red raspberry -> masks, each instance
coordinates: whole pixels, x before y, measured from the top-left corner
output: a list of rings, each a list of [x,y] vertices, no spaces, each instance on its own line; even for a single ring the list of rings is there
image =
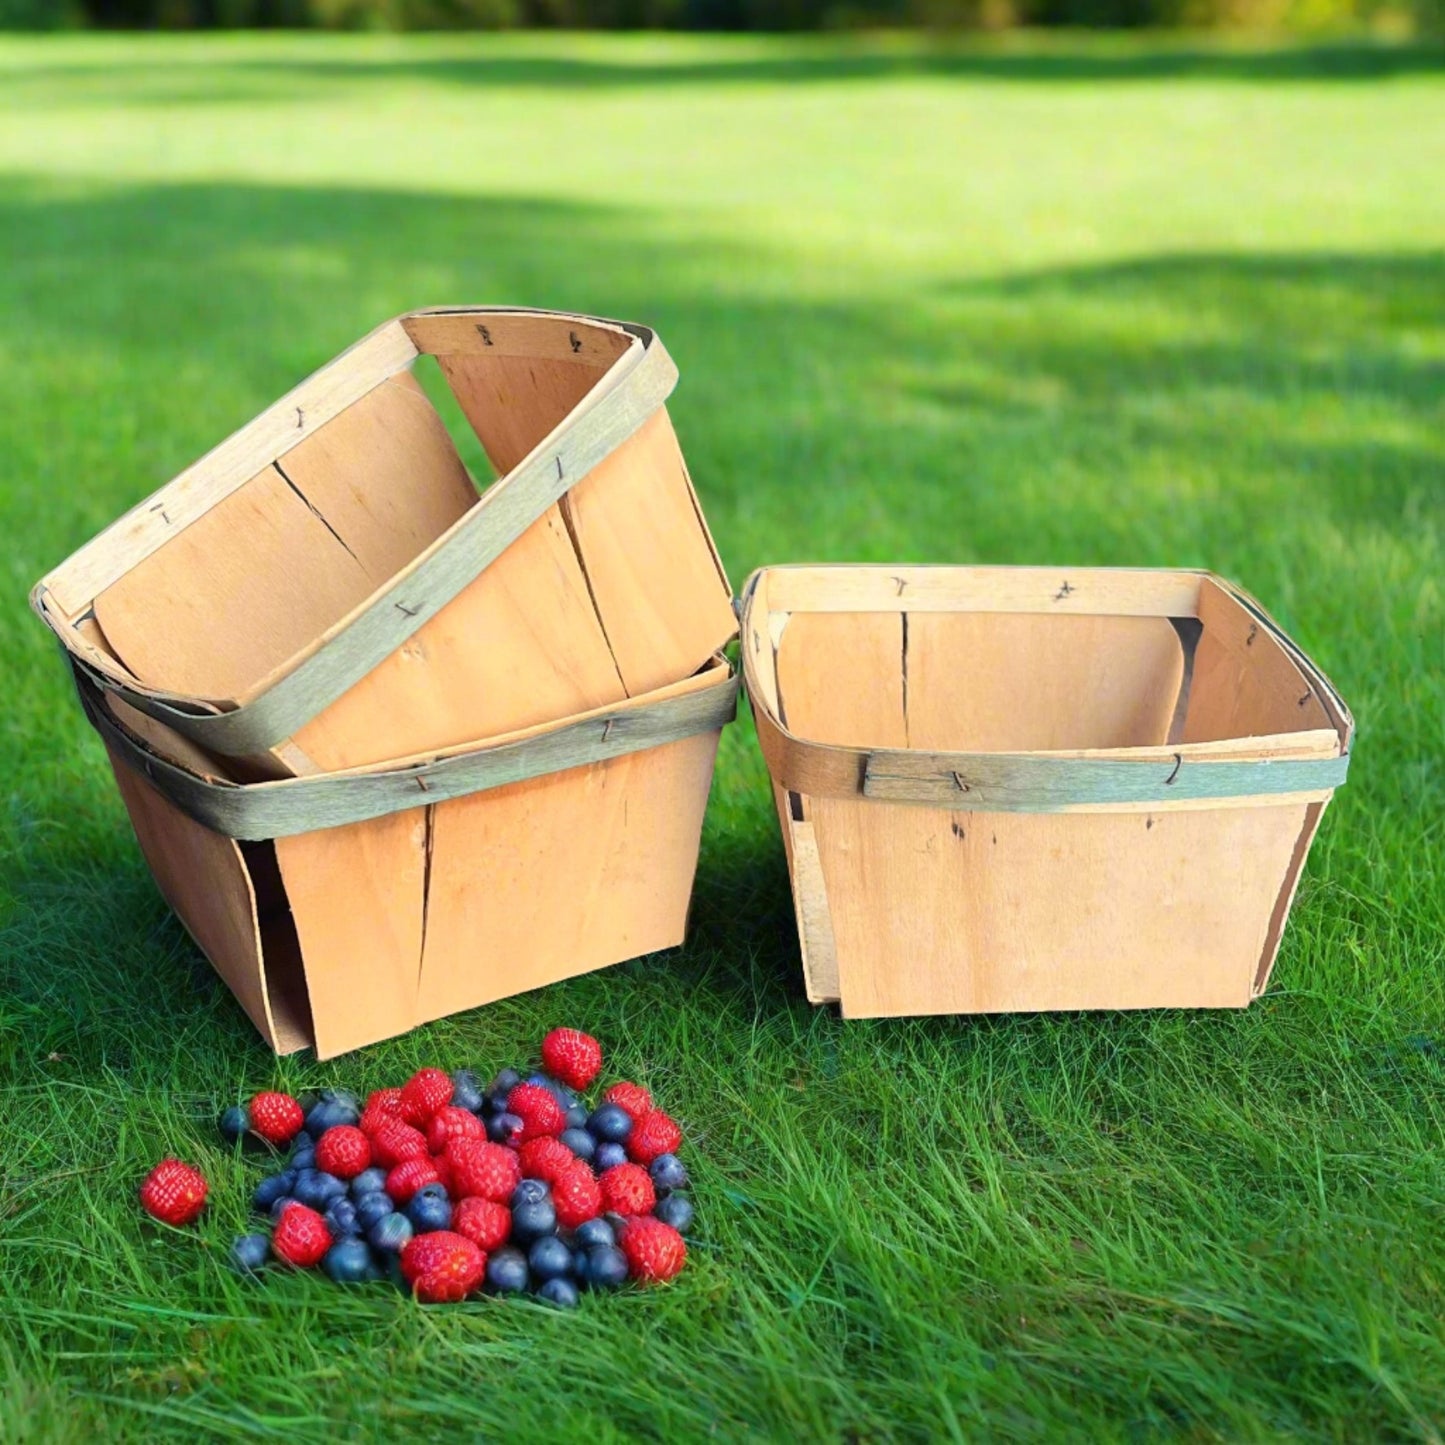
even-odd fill
[[[388,1120],[371,1137],[373,1161],[380,1167],[391,1168],[408,1158],[426,1158],[429,1153],[425,1136],[418,1130],[398,1120]]]
[[[440,1182],[440,1176],[429,1156],[404,1160],[391,1169],[387,1176],[385,1191],[397,1205],[407,1203],[422,1187]]]
[[[443,1153],[448,1143],[455,1138],[470,1138],[485,1139],[485,1130],[479,1119],[467,1109],[453,1106],[446,1106],[438,1110],[428,1126],[427,1134],[428,1146],[433,1154]]]
[[[373,1092],[368,1098],[358,1125],[369,1136],[374,1135],[387,1120],[401,1120],[401,1089],[384,1089]]]
[[[521,1146],[518,1156],[523,1177],[538,1179],[550,1184],[567,1168],[578,1162],[577,1156],[565,1145],[555,1138],[545,1136],[529,1140]]]
[[[560,1134],[566,1127],[566,1113],[557,1099],[545,1086],[525,1083],[513,1087],[507,1099],[507,1110],[522,1119],[523,1125],[517,1139],[519,1143],[535,1138]]]
[[[431,1155],[431,1163],[438,1177],[438,1182],[444,1186],[450,1196],[454,1197],[454,1181],[450,1162],[445,1154]]]
[[[470,1197],[462,1200],[453,1210],[452,1229],[470,1240],[487,1254],[498,1248],[509,1238],[511,1226],[511,1212],[505,1204],[477,1197]]]
[[[558,1222],[565,1228],[575,1228],[587,1220],[594,1218],[601,1212],[603,1203],[602,1187],[588,1165],[579,1159],[574,1159],[573,1164],[558,1175],[553,1183],[552,1196]]]
[[[252,1131],[274,1145],[285,1146],[304,1125],[304,1114],[299,1102],[287,1094],[271,1091],[255,1094],[249,1105]]]
[[[649,1214],[656,1202],[655,1189],[646,1169],[636,1164],[628,1163],[615,1166],[603,1172],[599,1181],[605,1205],[608,1210],[627,1216]]]
[[[358,1127],[342,1125],[325,1130],[316,1144],[316,1164],[318,1168],[339,1178],[350,1179],[370,1167],[372,1159],[372,1147],[367,1137]]]
[[[463,1139],[448,1144],[446,1158],[451,1170],[453,1185],[451,1192],[455,1198],[476,1197],[506,1203],[522,1177],[517,1153],[503,1145],[482,1141]]]
[[[617,1104],[637,1123],[653,1110],[652,1098],[648,1090],[632,1082],[622,1081],[611,1085],[604,1094],[604,1102]]]
[[[646,1165],[661,1155],[676,1152],[683,1140],[681,1128],[662,1110],[654,1110],[636,1123],[626,1143],[627,1154],[636,1162]]]
[[[631,1219],[621,1233],[620,1246],[626,1256],[633,1277],[644,1282],[663,1282],[673,1278],[683,1269],[687,1254],[685,1240],[674,1228],[653,1217]]]
[[[478,1287],[482,1280],[486,1264],[485,1253],[471,1240],[453,1231],[434,1231],[414,1236],[403,1247],[400,1260],[402,1272],[419,1301],[426,1303],[458,1302]]]
[[[588,1088],[602,1068],[602,1053],[600,1045],[596,1039],[575,1029],[561,1028],[550,1032],[543,1041],[541,1051],[543,1066],[548,1074],[575,1090]]]
[[[140,1201],[146,1212],[162,1222],[177,1227],[191,1223],[201,1212],[207,1200],[208,1186],[203,1176],[192,1167],[174,1158],[166,1158],[156,1165],[143,1182],[139,1191]]]
[[[454,1090],[453,1082],[444,1071],[434,1068],[425,1068],[418,1071],[402,1088],[400,1098],[401,1117],[408,1123],[422,1129],[426,1128],[438,1110],[450,1103]]]
[[[293,1203],[285,1208],[272,1236],[272,1249],[278,1257],[297,1267],[309,1268],[318,1264],[333,1242],[331,1232],[320,1214],[301,1203]]]

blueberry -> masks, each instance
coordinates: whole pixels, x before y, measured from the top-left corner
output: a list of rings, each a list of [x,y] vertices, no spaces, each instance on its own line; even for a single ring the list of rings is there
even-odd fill
[[[416,1193],[406,1207],[406,1214],[417,1234],[449,1229],[452,1219],[452,1208],[445,1190],[439,1185],[429,1185]]]
[[[596,1153],[596,1142],[591,1134],[584,1128],[568,1128],[559,1136],[560,1142],[570,1149],[580,1159],[591,1161]]]
[[[349,1198],[339,1197],[332,1200],[326,1209],[323,1217],[334,1238],[357,1236],[363,1232],[355,1204]]]
[[[566,1109],[566,1125],[569,1130],[574,1129],[578,1130],[585,1129],[587,1121],[590,1116],[589,1111],[584,1104],[577,1103]]]
[[[556,1228],[556,1212],[550,1197],[535,1203],[525,1203],[513,1207],[511,1237],[521,1245],[554,1233]]]
[[[575,1308],[579,1301],[578,1291],[570,1281],[561,1277],[555,1277],[546,1281],[537,1292],[538,1298],[556,1307],[566,1309]]]
[[[368,1231],[367,1238],[373,1247],[381,1251],[399,1252],[414,1233],[412,1224],[405,1214],[393,1212],[380,1220]]]
[[[553,1235],[537,1238],[528,1251],[528,1263],[533,1276],[540,1280],[548,1280],[564,1276],[570,1273],[573,1267],[573,1252],[562,1240]]]
[[[292,1138],[289,1146],[293,1152],[303,1149],[314,1148],[316,1140],[312,1134],[303,1128],[296,1133]]]
[[[229,1258],[233,1268],[241,1274],[250,1275],[260,1272],[266,1263],[270,1248],[270,1243],[267,1235],[254,1233],[237,1237],[231,1247]]]
[[[592,1162],[595,1170],[598,1174],[629,1161],[625,1148],[620,1144],[608,1142],[599,1144],[597,1148]]]
[[[356,1218],[363,1232],[369,1231],[382,1219],[394,1211],[393,1201],[385,1192],[377,1191],[360,1197],[355,1202]]]
[[[686,1188],[689,1182],[686,1169],[676,1155],[668,1153],[657,1157],[649,1166],[649,1173],[658,1194],[662,1196],[673,1190]]]
[[[524,1126],[521,1117],[509,1112],[502,1112],[487,1122],[487,1135],[491,1142],[505,1144],[511,1142]]]
[[[347,1091],[323,1089],[317,1102],[305,1117],[306,1128],[315,1138],[328,1129],[341,1125],[355,1125],[360,1117],[360,1105],[355,1096]]]
[[[506,1067],[496,1075],[489,1086],[487,1092],[493,1096],[506,1095],[522,1081],[522,1077],[518,1071]]]
[[[384,1191],[387,1177],[387,1171],[378,1167],[371,1167],[358,1174],[351,1180],[349,1188],[352,1199],[359,1201],[365,1195]]]
[[[269,1210],[269,1215],[273,1221],[279,1221],[286,1208],[293,1204],[300,1202],[290,1194],[284,1194],[274,1199]]]
[[[568,1088],[544,1073],[538,1072],[527,1077],[526,1083],[547,1089],[565,1111],[577,1103],[576,1095]]]
[[[452,1074],[454,1090],[451,1102],[453,1106],[464,1108],[474,1113],[479,1112],[483,1105],[483,1094],[475,1074],[472,1070],[462,1069]]]
[[[344,1196],[348,1190],[345,1182],[328,1173],[312,1168],[299,1171],[294,1188],[295,1197],[303,1203],[319,1211],[324,1211],[332,1200]]]
[[[590,1117],[586,1126],[599,1142],[620,1144],[626,1141],[632,1131],[632,1120],[629,1114],[618,1105],[607,1103],[598,1108]]]
[[[308,1144],[307,1146],[294,1150],[288,1162],[290,1167],[298,1172],[305,1170],[314,1170],[316,1163],[316,1156],[314,1146]]]
[[[517,1293],[526,1291],[529,1284],[529,1272],[526,1258],[517,1248],[505,1247],[495,1251],[488,1256],[485,1271],[485,1283],[490,1290],[497,1293]]]
[[[329,1249],[321,1261],[321,1268],[328,1277],[338,1284],[361,1283],[379,1278],[380,1274],[367,1243],[358,1237],[349,1237],[340,1240]]]
[[[598,1245],[587,1252],[583,1277],[585,1283],[593,1289],[606,1290],[616,1289],[627,1281],[629,1270],[627,1259],[622,1250],[614,1245]]]
[[[253,1194],[253,1205],[258,1212],[267,1212],[279,1197],[291,1194],[297,1179],[296,1171],[289,1168],[276,1174],[265,1177],[258,1184]]]
[[[512,1207],[525,1204],[535,1204],[550,1198],[550,1188],[544,1181],[525,1177],[514,1189],[510,1201]]]
[[[250,1111],[244,1106],[233,1106],[223,1111],[219,1118],[219,1129],[223,1139],[229,1145],[235,1145],[243,1140],[251,1127]]]
[[[574,1242],[584,1251],[600,1245],[610,1246],[615,1245],[617,1238],[615,1230],[607,1221],[601,1218],[594,1218],[581,1223],[573,1233]]]
[[[682,1194],[672,1193],[657,1202],[653,1211],[655,1217],[685,1235],[689,1232],[694,1220],[695,1212],[691,1202]]]

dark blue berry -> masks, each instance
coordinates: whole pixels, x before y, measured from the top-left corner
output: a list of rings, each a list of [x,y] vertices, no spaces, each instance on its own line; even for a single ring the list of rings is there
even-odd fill
[[[347,1184],[335,1176],[313,1168],[299,1170],[293,1192],[295,1197],[308,1206],[323,1212],[332,1200],[340,1198],[347,1193]]]
[[[508,1246],[493,1252],[488,1257],[485,1272],[485,1283],[490,1290],[497,1293],[517,1293],[526,1291],[530,1281],[527,1260],[520,1250]]]
[[[222,1111],[219,1120],[219,1129],[223,1139],[229,1145],[235,1145],[243,1140],[251,1126],[249,1109],[244,1106],[234,1106]]]
[[[595,1170],[598,1174],[629,1161],[625,1148],[620,1144],[607,1142],[598,1145],[592,1162]]]
[[[686,1188],[689,1182],[686,1169],[676,1155],[668,1153],[657,1157],[649,1166],[649,1174],[656,1190],[660,1197],[676,1189]]]
[[[349,1237],[340,1240],[329,1249],[321,1261],[321,1269],[333,1281],[340,1284],[361,1283],[379,1278],[380,1274],[367,1243],[359,1237]]]
[[[685,1235],[689,1232],[695,1217],[694,1208],[685,1195],[673,1193],[657,1201],[653,1212],[655,1217]]]
[[[538,1298],[556,1307],[566,1309],[575,1308],[579,1301],[578,1291],[570,1280],[560,1277],[555,1277],[546,1281],[537,1291]]]
[[[411,1221],[404,1214],[393,1212],[380,1220],[367,1232],[367,1238],[373,1247],[382,1251],[399,1252],[409,1239],[413,1237],[414,1231]]]
[[[382,1219],[394,1211],[394,1202],[385,1192],[377,1191],[360,1197],[355,1201],[356,1217],[363,1232],[369,1231]]]
[[[453,1106],[464,1108],[474,1113],[479,1112],[483,1105],[483,1093],[474,1071],[462,1069],[453,1073],[452,1078],[454,1090],[451,1102]]]
[[[493,1096],[505,1096],[522,1081],[522,1077],[516,1069],[505,1068],[496,1075],[489,1086],[487,1092]]]
[[[269,1210],[269,1215],[273,1221],[279,1221],[284,1210],[291,1205],[300,1202],[291,1195],[283,1194],[274,1199]]]
[[[439,1185],[430,1185],[418,1191],[407,1205],[406,1214],[417,1234],[449,1229],[452,1219],[452,1208],[445,1190]]]
[[[520,1244],[527,1244],[541,1237],[554,1234],[556,1229],[556,1215],[554,1206],[550,1198],[545,1198],[538,1202],[521,1204],[513,1207],[511,1237]]]
[[[584,1128],[567,1128],[559,1137],[560,1141],[580,1159],[591,1161],[596,1153],[596,1142],[591,1134]]]
[[[313,1170],[316,1165],[315,1147],[309,1144],[304,1147],[294,1150],[288,1162],[289,1167],[299,1172],[306,1170]]]
[[[616,1289],[627,1281],[629,1270],[627,1259],[622,1250],[614,1245],[599,1245],[587,1251],[583,1275],[584,1282],[593,1289],[606,1290]]]
[[[536,1239],[528,1250],[528,1263],[533,1276],[541,1281],[568,1275],[573,1267],[573,1251],[553,1234]]]
[[[339,1197],[331,1201],[323,1216],[334,1238],[360,1235],[363,1231],[355,1204],[349,1198]]]
[[[584,1251],[600,1245],[612,1246],[616,1244],[617,1236],[611,1224],[599,1217],[585,1221],[577,1227],[573,1233],[574,1242]]]
[[[520,1133],[523,1127],[523,1120],[518,1116],[507,1111],[488,1119],[486,1127],[489,1140],[495,1143],[508,1144]]]
[[[544,1181],[530,1178],[523,1178],[515,1188],[511,1196],[510,1203],[514,1208],[521,1205],[538,1203],[550,1197],[550,1188]]]
[[[568,1129],[585,1129],[590,1113],[585,1104],[575,1103],[566,1110],[566,1125]]]
[[[237,1272],[248,1275],[255,1274],[261,1271],[265,1265],[270,1251],[270,1241],[265,1234],[248,1234],[237,1237],[232,1244],[229,1257],[231,1265]]]
[[[351,1196],[354,1200],[360,1200],[364,1195],[385,1191],[387,1171],[378,1167],[371,1167],[358,1174],[351,1180],[349,1188]]]
[[[355,1096],[347,1091],[325,1089],[312,1109],[306,1114],[305,1127],[313,1137],[318,1137],[328,1129],[342,1125],[355,1125],[360,1117],[360,1105]]]
[[[258,1184],[253,1194],[253,1205],[256,1210],[263,1213],[269,1211],[277,1199],[285,1195],[289,1195],[295,1186],[297,1176],[295,1170],[287,1169],[276,1174],[265,1177]]]
[[[590,1116],[586,1127],[599,1142],[621,1144],[626,1141],[632,1131],[632,1120],[630,1115],[617,1104],[607,1103],[601,1106]]]

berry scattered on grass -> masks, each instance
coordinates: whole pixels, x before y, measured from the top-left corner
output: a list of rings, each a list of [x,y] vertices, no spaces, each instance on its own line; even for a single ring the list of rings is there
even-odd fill
[[[142,1183],[139,1193],[141,1203],[146,1212],[159,1221],[177,1227],[189,1224],[197,1218],[205,1206],[208,1194],[208,1183],[196,1169],[174,1158],[166,1158],[156,1165]]]

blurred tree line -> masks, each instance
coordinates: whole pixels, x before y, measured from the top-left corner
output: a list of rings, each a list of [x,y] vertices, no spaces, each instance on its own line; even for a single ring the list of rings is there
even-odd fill
[[[1394,0],[0,0],[0,30],[71,27],[191,29],[224,28],[295,28],[416,30],[534,28],[621,29],[680,29],[714,31],[795,31],[872,27],[923,27],[935,29],[1000,29],[1015,25],[1110,27],[1243,27],[1273,30],[1316,31],[1366,22]],[[1445,0],[1405,0],[1402,15],[1422,30],[1439,29],[1445,17]]]

